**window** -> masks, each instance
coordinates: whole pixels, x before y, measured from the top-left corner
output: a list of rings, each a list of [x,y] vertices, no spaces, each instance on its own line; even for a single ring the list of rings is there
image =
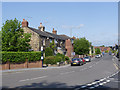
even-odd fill
[[[50,43],[52,43],[52,39],[50,39]]]
[[[57,40],[55,38],[55,43],[57,43]]]
[[[43,41],[43,46],[45,46],[45,38]]]

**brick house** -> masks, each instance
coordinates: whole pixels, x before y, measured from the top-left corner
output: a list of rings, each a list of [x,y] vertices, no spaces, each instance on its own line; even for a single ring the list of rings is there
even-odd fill
[[[74,39],[71,38],[65,35],[57,35],[57,31],[53,29],[52,33],[45,31],[45,28],[42,24],[41,22],[40,25],[38,28],[38,29],[33,28],[28,26],[29,23],[24,18],[22,22],[22,27],[24,31],[24,33],[31,33],[31,42],[30,40],[31,49],[34,51],[41,51],[41,47],[42,45],[44,49],[44,51],[47,46],[48,48],[53,39],[55,41],[56,47],[55,53],[59,53],[58,52],[63,54],[69,57],[71,57],[71,53],[73,52],[73,45],[72,43]]]
[[[98,48],[102,51],[100,52],[110,51],[112,49],[109,47],[95,47],[93,48]]]

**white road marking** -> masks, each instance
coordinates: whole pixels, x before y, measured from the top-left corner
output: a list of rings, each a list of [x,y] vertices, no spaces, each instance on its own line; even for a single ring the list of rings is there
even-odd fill
[[[86,86],[81,86],[81,88],[84,88],[88,86]]]
[[[108,82],[103,82],[105,84]]]
[[[47,77],[48,76],[41,76],[43,77],[38,77],[29,79],[19,80],[19,82],[29,81],[30,80],[34,80]]]
[[[75,72],[76,71],[71,71],[71,72],[59,73],[62,75]]]
[[[107,76],[108,79],[110,76]]]
[[[100,85],[95,85],[95,87],[98,87]]]
[[[101,85],[103,85],[103,83],[98,84]]]
[[[92,85],[98,83],[96,82],[92,82]]]
[[[104,81],[104,79],[99,80],[102,81]]]
[[[93,84],[87,84],[87,86],[91,86]]]
[[[106,80],[106,82],[110,82],[110,80]]]
[[[91,89],[96,88],[94,87],[88,87]]]

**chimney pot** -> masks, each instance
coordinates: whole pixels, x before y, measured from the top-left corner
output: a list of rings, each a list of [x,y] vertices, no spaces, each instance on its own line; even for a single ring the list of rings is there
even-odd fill
[[[28,20],[27,22],[24,18],[22,22],[22,27],[28,27]]]
[[[45,29],[45,28],[42,24],[41,22],[40,25],[38,28],[40,31],[44,31]]]
[[[52,33],[55,34],[57,34],[57,32],[58,31],[54,30],[54,27]]]

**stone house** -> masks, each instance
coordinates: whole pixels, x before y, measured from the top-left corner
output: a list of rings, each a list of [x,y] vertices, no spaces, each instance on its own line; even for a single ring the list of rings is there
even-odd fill
[[[56,45],[56,48],[55,53],[61,53],[69,57],[71,57],[71,53],[73,52],[73,45],[72,43],[74,39],[71,38],[65,35],[57,35],[57,31],[53,29],[52,33],[45,31],[45,28],[42,24],[41,22],[39,27],[38,28],[38,29],[33,28],[28,26],[29,23],[24,18],[22,22],[22,27],[24,31],[24,33],[31,33],[31,42],[30,40],[31,49],[34,51],[41,51],[41,47],[42,45],[44,49],[44,51],[46,47],[50,47],[49,46],[53,39]]]

